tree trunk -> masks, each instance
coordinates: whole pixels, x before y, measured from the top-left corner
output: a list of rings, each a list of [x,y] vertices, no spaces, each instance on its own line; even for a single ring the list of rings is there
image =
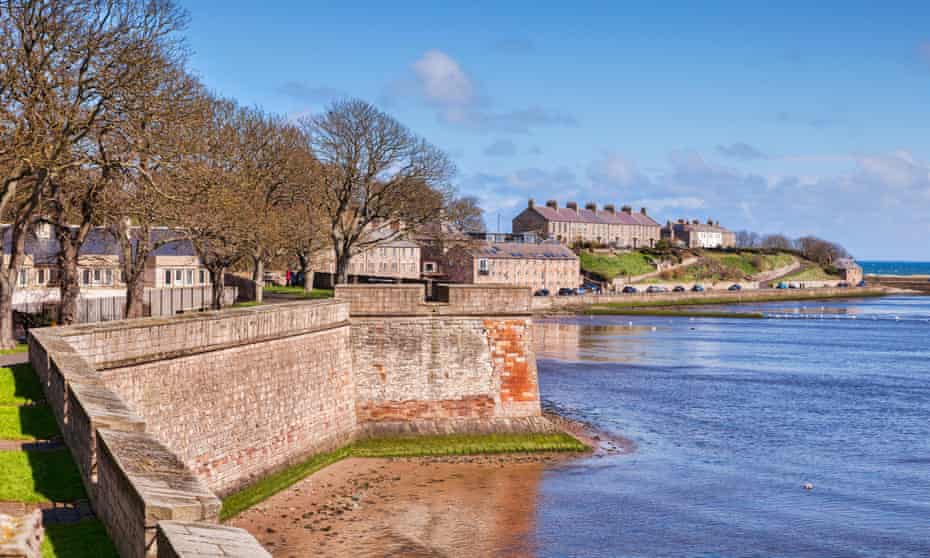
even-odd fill
[[[314,272],[308,268],[307,270],[303,271],[303,287],[306,292],[309,292],[313,290],[314,278]]]
[[[212,285],[212,292],[211,309],[216,310],[222,310],[224,303],[224,279],[225,267],[211,267],[209,269]]]
[[[60,283],[59,288],[60,296],[58,318],[60,325],[70,325],[78,322],[78,302],[81,290],[77,256],[77,251],[71,242],[61,242],[59,253]]]
[[[139,318],[144,317],[144,288],[143,273],[139,272],[131,276],[127,275],[125,318]]]
[[[264,261],[259,257],[253,256],[253,279],[255,290],[255,302],[261,304],[263,300],[264,276]]]
[[[335,271],[334,284],[344,284],[348,283],[348,270],[350,257],[349,256],[349,251],[343,249],[337,245],[335,251]]]
[[[16,342],[14,327],[13,308],[12,302],[15,288],[13,282],[9,280],[11,275],[15,279],[15,274],[11,271],[0,274],[0,348],[5,349],[15,348]]]
[[[310,268],[310,259],[306,254],[298,253],[299,269],[303,281],[302,285],[305,291],[311,291],[313,287],[313,273]]]

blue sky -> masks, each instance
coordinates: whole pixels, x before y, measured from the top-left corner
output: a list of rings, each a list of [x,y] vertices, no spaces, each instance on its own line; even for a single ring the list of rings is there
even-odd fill
[[[296,116],[318,112],[336,97],[359,97],[377,105],[452,155],[459,169],[455,182],[461,193],[478,196],[487,212],[488,225],[495,229],[499,213],[504,230],[529,199],[645,205],[656,219],[713,218],[732,228],[799,235],[815,234],[841,242],[860,259],[930,259],[930,26],[930,3],[826,2],[318,2],[215,2],[181,2],[192,16],[187,35],[193,53],[191,65],[209,87],[242,103]]]

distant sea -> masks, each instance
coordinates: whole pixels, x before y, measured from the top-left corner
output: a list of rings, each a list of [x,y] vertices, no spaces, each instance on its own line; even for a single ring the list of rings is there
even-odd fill
[[[930,275],[930,262],[902,261],[857,261],[862,267],[865,274],[907,275]]]

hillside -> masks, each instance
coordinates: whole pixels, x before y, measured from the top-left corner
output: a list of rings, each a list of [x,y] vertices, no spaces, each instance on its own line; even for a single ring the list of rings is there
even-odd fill
[[[787,267],[794,263],[795,257],[787,253],[764,254],[753,252],[730,252],[704,251],[699,261],[694,264],[663,272],[658,276],[645,281],[653,283],[670,281],[681,282],[714,282],[731,281],[735,282],[751,280],[758,275]]]
[[[656,266],[651,257],[641,252],[629,252],[618,254],[597,254],[583,251],[580,255],[580,264],[583,271],[595,274],[600,277],[609,281],[619,276],[632,276],[645,274],[656,270]]]

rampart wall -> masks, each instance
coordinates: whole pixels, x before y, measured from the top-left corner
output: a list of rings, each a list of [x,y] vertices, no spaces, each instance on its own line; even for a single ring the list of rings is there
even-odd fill
[[[30,338],[30,356],[66,441],[78,464],[92,504],[123,556],[197,556],[190,540],[219,548],[225,538],[248,547],[248,534],[206,527],[218,520],[220,502],[216,495],[225,495],[277,469],[372,433],[540,430],[552,428],[540,416],[536,369],[530,336],[530,291],[508,287],[448,288],[439,292],[439,302],[425,302],[422,285],[339,287],[336,300],[289,303],[173,317],[34,330]]]

